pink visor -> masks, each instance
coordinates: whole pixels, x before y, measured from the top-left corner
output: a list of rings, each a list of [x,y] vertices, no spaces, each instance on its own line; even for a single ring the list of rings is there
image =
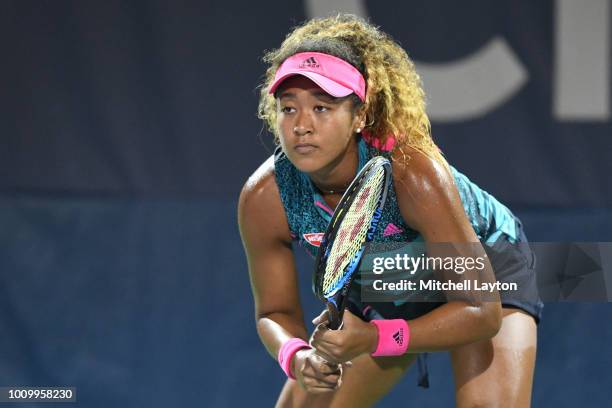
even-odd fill
[[[302,52],[294,55],[286,59],[277,70],[274,80],[269,89],[269,93],[273,94],[281,83],[290,76],[299,75],[307,77],[329,94],[335,97],[344,97],[354,93],[363,101],[365,101],[366,86],[364,78],[358,70],[350,64],[343,60],[332,55],[316,52]]]

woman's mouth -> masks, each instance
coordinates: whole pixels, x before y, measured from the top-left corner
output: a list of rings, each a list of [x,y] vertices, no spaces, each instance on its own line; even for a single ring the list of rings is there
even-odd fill
[[[308,154],[314,151],[317,147],[317,146],[310,144],[305,143],[301,143],[294,146],[294,149],[297,153],[302,154]]]

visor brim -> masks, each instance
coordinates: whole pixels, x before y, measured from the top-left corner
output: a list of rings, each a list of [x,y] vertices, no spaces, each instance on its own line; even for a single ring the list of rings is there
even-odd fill
[[[283,82],[290,77],[300,75],[309,79],[331,96],[336,97],[344,97],[354,93],[353,90],[338,83],[320,74],[310,71],[292,70],[287,72],[275,80],[273,84],[270,86],[269,93],[274,94]]]

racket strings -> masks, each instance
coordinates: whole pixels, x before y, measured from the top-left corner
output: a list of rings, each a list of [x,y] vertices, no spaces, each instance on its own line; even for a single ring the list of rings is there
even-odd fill
[[[371,220],[379,202],[384,184],[385,172],[381,166],[374,174],[365,181],[363,186],[358,192],[342,220],[330,250],[326,265],[322,286],[323,291],[327,296],[340,288],[344,277],[344,273],[347,267],[357,255],[366,239]]]

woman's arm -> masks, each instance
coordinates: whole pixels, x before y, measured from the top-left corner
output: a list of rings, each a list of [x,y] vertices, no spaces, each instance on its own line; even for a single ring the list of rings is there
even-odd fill
[[[300,305],[297,278],[288,225],[273,173],[270,167],[271,163],[267,160],[246,183],[241,193],[238,206],[238,222],[247,259],[252,290],[255,303],[255,316],[258,333],[268,351],[275,359],[282,344],[289,339],[297,337],[307,340],[307,333],[303,319],[303,313]]]
[[[246,183],[241,193],[238,208],[238,220],[241,235],[247,258],[252,290],[255,302],[255,315],[257,331],[261,340],[272,357],[276,359],[283,344],[293,338],[308,339],[300,302],[296,269],[291,244],[289,228],[274,177],[272,160],[268,160]],[[293,353],[289,366],[289,371],[303,388],[312,393],[323,393],[332,391],[339,385],[341,374],[340,365],[328,363],[312,349],[306,348]]]
[[[420,232],[425,239],[428,256],[452,256],[482,257],[486,260],[484,270],[477,272],[467,270],[463,276],[467,279],[474,276],[481,282],[494,282],[495,278],[493,270],[464,210],[459,193],[449,170],[440,163],[415,150],[410,150],[410,159],[405,165],[400,157],[394,161],[394,181],[400,210],[404,219],[410,227]],[[409,349],[415,352],[444,350],[493,336],[498,332],[501,325],[501,306],[498,293],[488,294],[486,300],[482,298],[480,292],[472,290],[457,292],[446,292],[448,302],[428,313],[409,322],[411,335]],[[435,244],[448,243],[458,244],[453,254],[448,254],[448,246]]]
[[[485,258],[483,271],[468,270],[462,275],[466,279],[477,279],[481,282],[494,282],[495,278],[491,265],[466,215],[452,175],[443,165],[412,149],[408,163],[403,165],[403,157],[395,158],[393,166],[394,184],[401,213],[407,224],[422,234],[426,243],[427,255],[431,257],[464,256]],[[485,299],[475,290],[445,292],[448,302],[426,314],[408,322],[410,329],[409,352],[421,352],[446,350],[482,339],[492,337],[499,331],[501,324],[501,306],[498,292],[489,293]],[[324,324],[316,328],[311,344],[330,361],[344,362],[364,353],[371,353],[376,349],[378,340],[376,327],[353,316],[346,310],[343,330],[334,331],[326,330]],[[450,254],[447,246],[438,244],[449,243],[456,244]],[[313,323],[325,323],[325,316],[321,315]],[[454,278],[447,273],[445,278]]]

